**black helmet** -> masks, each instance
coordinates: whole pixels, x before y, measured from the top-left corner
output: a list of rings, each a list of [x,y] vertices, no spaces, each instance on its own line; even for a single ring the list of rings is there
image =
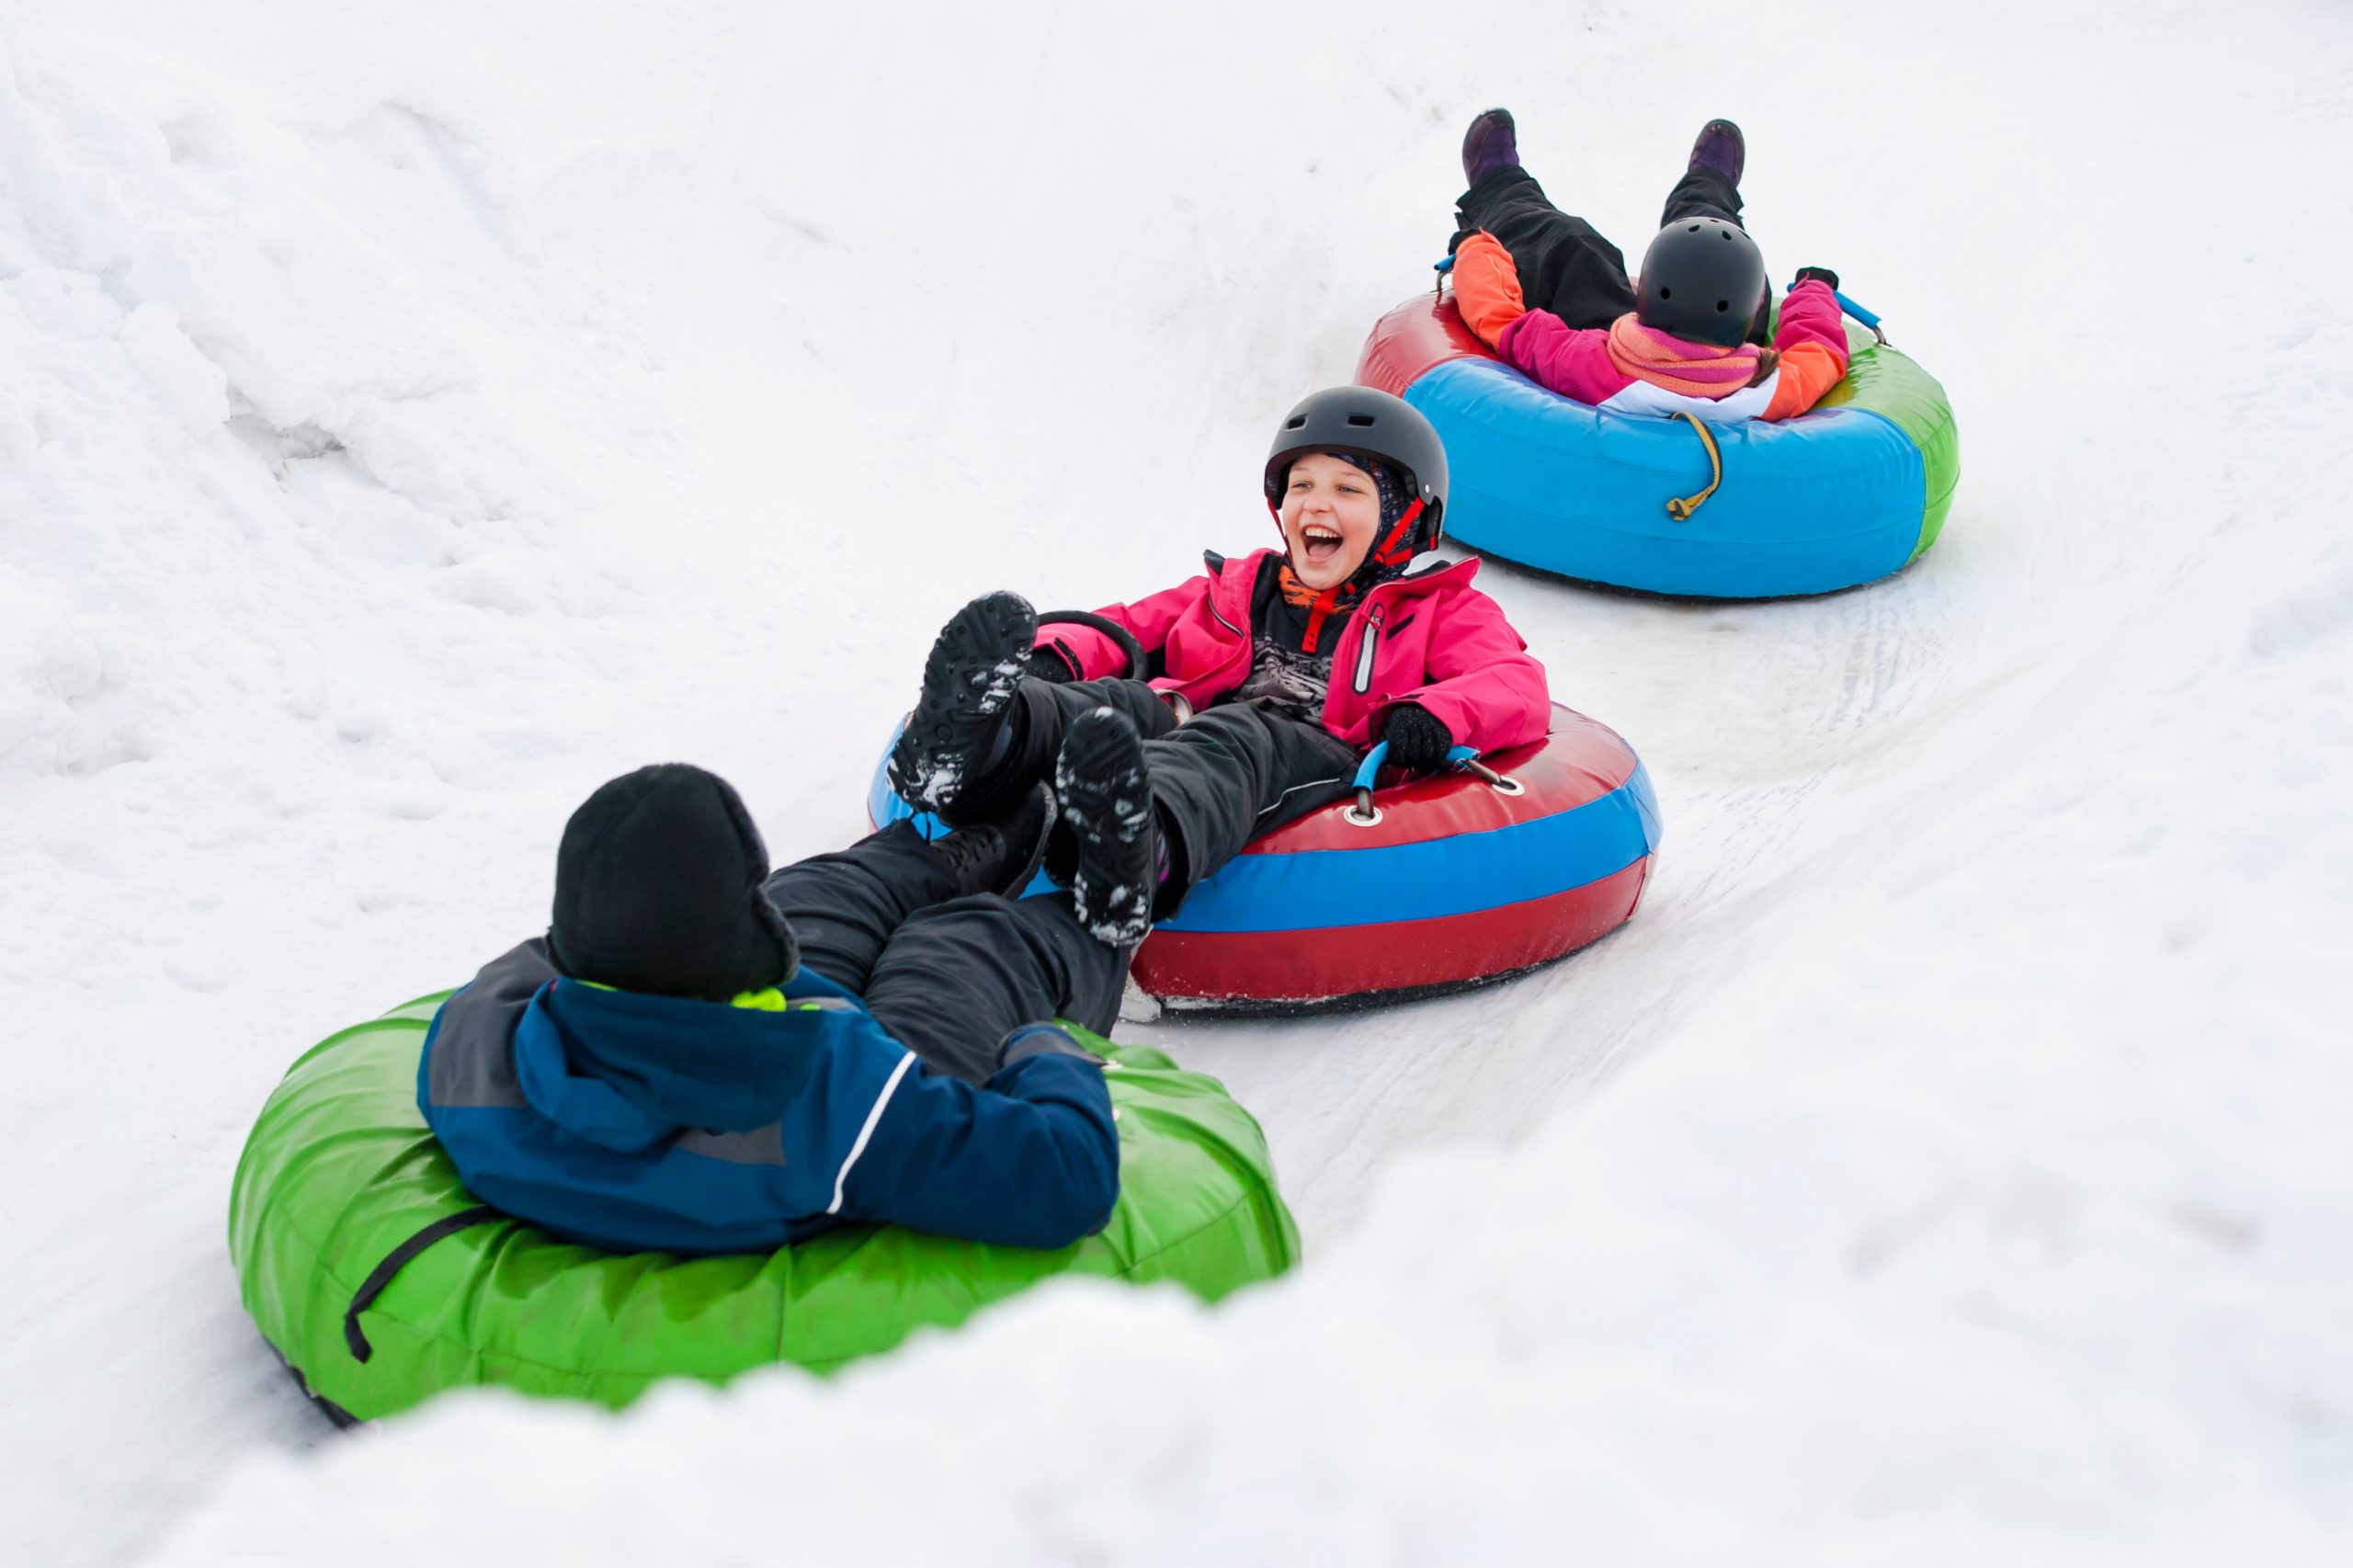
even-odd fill
[[[1269,507],[1279,513],[1291,460],[1313,451],[1345,451],[1378,459],[1395,468],[1421,508],[1410,549],[1414,554],[1435,547],[1441,539],[1448,483],[1446,454],[1438,435],[1427,417],[1398,396],[1373,388],[1351,384],[1317,392],[1300,402],[1282,421],[1270,449],[1263,481]]]
[[[1766,271],[1760,249],[1739,226],[1719,219],[1691,218],[1670,224],[1654,239],[1643,257],[1638,289],[1636,317],[1643,325],[1688,340],[1730,347],[1741,344],[1765,295]]]

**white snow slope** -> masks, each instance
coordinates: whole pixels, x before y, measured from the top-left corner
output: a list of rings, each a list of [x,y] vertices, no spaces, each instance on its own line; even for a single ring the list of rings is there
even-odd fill
[[[0,1558],[25,1564],[318,1562],[2318,1562],[2353,1556],[2353,1093],[2336,986],[2353,905],[2353,554],[2348,533],[2353,20],[2341,6],[1678,5],[1040,7],[15,0],[0,17]],[[1266,1121],[1312,1249],[1298,1276],[1216,1310],[1111,1288],[1051,1290],[823,1385],[789,1371],[659,1393],[625,1418],[469,1396],[350,1440],[326,1435],[244,1319],[222,1248],[226,1184],[247,1125],[287,1061],[325,1032],[471,971],[541,920],[563,817],[600,779],[651,758],[693,757],[741,784],[781,858],[854,835],[867,768],[938,620],[972,590],[1006,584],[1051,606],[1127,597],[1267,536],[1256,473],[1271,423],[1296,395],[1347,377],[1365,326],[1426,279],[1449,230],[1461,125],[1500,101],[1552,193],[1637,251],[1700,119],[1727,113],[1750,132],[1749,216],[1777,274],[1830,264],[1953,392],[1966,469],[1945,542],[1901,578],[1830,599],[1717,608],[1606,597],[1495,567],[1484,574],[1572,702],[1627,734],[1657,779],[1669,835],[1648,903],[1625,934],[1515,985],[1366,1017],[1134,1030],[1226,1078]]]

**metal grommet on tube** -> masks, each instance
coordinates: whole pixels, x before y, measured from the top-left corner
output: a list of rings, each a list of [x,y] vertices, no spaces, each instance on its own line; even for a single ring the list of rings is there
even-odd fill
[[[1481,778],[1499,793],[1508,796],[1519,796],[1525,794],[1525,789],[1517,779],[1499,773],[1474,758],[1464,760],[1462,767]]]
[[[1477,753],[1468,746],[1458,746],[1449,753],[1448,762],[1476,776],[1496,791],[1506,796],[1520,796],[1526,793],[1525,787],[1513,778],[1501,774],[1481,761]]]

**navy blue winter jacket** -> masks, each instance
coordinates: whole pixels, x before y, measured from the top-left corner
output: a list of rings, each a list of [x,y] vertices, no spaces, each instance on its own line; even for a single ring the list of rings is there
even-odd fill
[[[425,1117],[476,1199],[568,1238],[608,1250],[709,1254],[770,1251],[849,1220],[887,1221],[930,1233],[1035,1248],[1058,1248],[1102,1228],[1118,1196],[1118,1141],[1102,1071],[1063,1030],[1049,1026],[1020,1031],[983,1088],[931,1071],[882,1029],[851,994],[805,970],[785,987],[781,1012],[609,990],[559,977],[537,938],[497,959],[441,1006],[425,1040],[417,1093]]]

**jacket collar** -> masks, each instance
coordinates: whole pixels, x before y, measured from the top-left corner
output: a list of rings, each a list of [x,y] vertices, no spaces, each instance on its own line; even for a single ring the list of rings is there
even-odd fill
[[[815,1071],[822,1028],[834,1009],[821,1003],[773,1012],[600,988],[560,979],[538,990],[516,1028],[514,1058],[520,1090],[537,1112],[586,1141],[630,1153],[645,1149],[688,1128],[736,1133],[773,1123]]]
[[[1419,596],[1440,586],[1467,585],[1476,574],[1482,562],[1472,555],[1452,562],[1430,554],[1404,573],[1375,585],[1367,595],[1392,588],[1399,596]]]
[[[1427,554],[1402,574],[1380,581],[1366,590],[1360,603],[1387,591],[1393,597],[1422,594],[1440,585],[1466,585],[1476,575],[1481,561],[1473,555],[1451,562]],[[1222,609],[1232,612],[1236,594],[1243,615],[1247,615],[1250,595],[1267,559],[1284,553],[1272,548],[1261,548],[1236,561],[1208,551],[1203,555],[1214,581],[1213,594]]]

